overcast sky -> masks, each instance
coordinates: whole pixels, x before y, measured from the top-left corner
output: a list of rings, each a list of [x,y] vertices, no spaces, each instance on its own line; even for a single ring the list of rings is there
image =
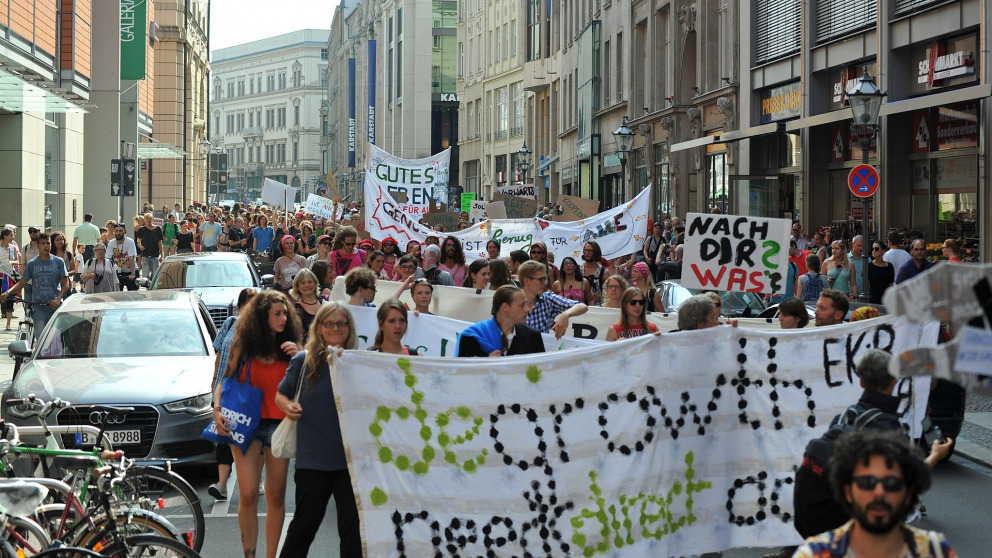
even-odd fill
[[[339,3],[335,0],[211,0],[210,45],[211,50],[229,47],[302,29],[330,29],[334,9]]]

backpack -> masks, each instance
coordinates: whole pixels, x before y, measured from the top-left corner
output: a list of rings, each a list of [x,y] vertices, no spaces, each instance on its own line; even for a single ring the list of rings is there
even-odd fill
[[[815,302],[819,299],[822,288],[823,290],[822,274],[813,274],[812,272],[808,272],[802,276],[807,277],[807,281],[803,288],[803,300]]]
[[[884,416],[885,412],[876,408],[864,410],[855,405],[848,408],[838,419],[821,437],[811,440],[805,448],[802,464],[796,472],[796,486],[794,492],[795,529],[805,538],[839,527],[850,518],[840,504],[834,500],[829,480],[829,463],[837,439],[846,432],[864,429]]]

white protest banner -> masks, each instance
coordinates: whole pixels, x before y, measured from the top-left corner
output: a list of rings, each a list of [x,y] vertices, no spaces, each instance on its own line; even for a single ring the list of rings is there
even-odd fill
[[[335,216],[335,204],[333,200],[312,193],[309,194],[304,207],[305,213],[311,213],[325,219],[333,219]]]
[[[434,315],[422,314],[418,316],[409,310],[407,332],[401,342],[412,351],[416,350],[422,356],[443,357],[454,358],[457,346],[457,334],[475,322],[457,320]],[[348,306],[356,321],[356,332],[360,349],[366,349],[372,346],[378,329],[377,310],[373,308]],[[590,340],[564,336],[561,340],[556,340],[553,334],[543,334],[546,353],[588,347],[603,343],[603,341]],[[492,316],[487,316],[482,319],[487,319]]]
[[[367,182],[364,189],[365,213],[365,224],[366,230],[372,238],[380,241],[388,236],[394,237],[404,247],[410,240],[415,240],[422,244],[426,241],[426,232],[434,232],[429,227],[419,224],[420,217],[405,212],[392,196],[380,185]]]
[[[435,286],[430,310],[434,315],[471,323],[482,321],[491,316],[491,303],[493,291],[485,291],[478,293],[473,289],[461,287]],[[605,340],[609,327],[620,320],[619,309],[596,307],[590,307],[586,313],[569,320],[568,337],[592,340]],[[677,314],[648,313],[648,321],[657,325],[660,332],[666,333],[678,329]],[[780,325],[777,319],[772,320],[755,318],[751,319],[742,318],[738,320],[741,328],[764,330],[781,330]],[[378,280],[374,304],[380,305],[386,300],[392,297],[400,286],[399,282]],[[332,291],[331,300],[347,302],[343,277],[337,277]],[[399,299],[412,309],[414,304],[408,290],[401,293]]]
[[[263,204],[288,208],[295,201],[296,193],[296,189],[287,185],[265,177],[263,184],[261,199]]]
[[[369,143],[367,149],[365,173],[365,189],[375,185],[388,192],[402,192],[406,197],[406,202],[399,206],[400,210],[410,214],[417,219],[428,212],[432,205],[447,203],[447,193],[449,178],[450,148],[430,157],[415,159],[405,159],[397,157]]]
[[[484,221],[489,218],[486,209],[488,202],[481,200],[472,200],[469,213],[469,218],[471,223],[478,223]]]
[[[711,214],[687,213],[682,282],[685,287],[760,293],[784,293],[788,266],[789,240],[791,221],[786,219]]]
[[[577,259],[581,256],[584,243],[590,240],[596,241],[600,246],[603,256],[608,259],[641,251],[647,234],[650,188],[644,190],[628,203],[581,220],[568,222],[555,222],[536,219],[542,228],[541,235],[558,262],[567,255]]]
[[[525,198],[536,199],[537,197],[534,185],[517,184],[513,185],[497,186],[496,191],[500,194]]]
[[[365,556],[411,557],[443,555],[478,556],[687,556],[739,547],[774,547],[801,542],[792,523],[793,477],[807,441],[823,433],[832,418],[857,401],[862,392],[853,366],[870,345],[896,351],[918,344],[918,328],[908,322],[884,318],[817,330],[762,332],[726,327],[641,338],[571,351],[493,359],[441,359],[352,351],[333,357],[332,382],[359,510]],[[905,380],[896,393],[908,393],[912,382]]]

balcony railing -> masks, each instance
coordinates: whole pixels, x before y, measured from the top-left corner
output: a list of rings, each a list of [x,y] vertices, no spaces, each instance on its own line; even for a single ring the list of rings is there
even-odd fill
[[[254,137],[258,136],[259,137],[263,135],[263,131],[261,127],[247,127],[243,129],[241,133],[242,137],[246,139],[250,137]]]
[[[507,130],[497,130],[495,133],[495,139],[498,140],[506,139],[507,137]]]
[[[511,136],[514,137],[521,136],[525,133],[524,132],[523,126],[516,126],[511,128]]]

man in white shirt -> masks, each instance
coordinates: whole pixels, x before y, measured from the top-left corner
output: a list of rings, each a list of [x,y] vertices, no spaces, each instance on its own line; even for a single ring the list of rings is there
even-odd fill
[[[135,281],[135,277],[137,249],[134,240],[126,236],[126,227],[124,223],[117,223],[114,228],[114,237],[107,242],[107,252],[115,267],[119,282],[120,290],[130,290],[137,291],[138,287]]]
[[[905,250],[900,247],[901,238],[901,234],[895,231],[888,232],[887,240],[889,249],[883,255],[883,260],[889,263],[893,266],[894,274],[898,274],[898,272],[905,263],[911,259],[911,255]]]
[[[100,240],[101,235],[99,227],[92,223],[93,215],[87,212],[84,216],[84,222],[76,227],[73,238],[72,254],[77,253],[77,244],[85,246],[83,256],[84,261],[88,261],[92,259],[94,255],[94,247]]]

